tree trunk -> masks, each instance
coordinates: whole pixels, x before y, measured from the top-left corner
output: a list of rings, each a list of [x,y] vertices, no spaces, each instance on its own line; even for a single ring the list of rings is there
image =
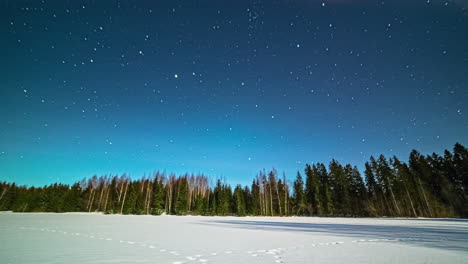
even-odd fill
[[[125,181],[121,183],[121,187],[119,193],[118,199],[118,203],[120,203],[122,194],[123,193],[123,189],[125,184]]]
[[[273,205],[272,192],[272,188],[271,183],[269,187],[270,203],[270,215],[273,216]]]
[[[429,212],[430,217],[434,217],[432,216],[432,212],[430,207],[426,196],[420,180],[418,177],[418,180],[420,188],[422,191],[425,201],[426,204]]]
[[[98,204],[98,210],[102,208],[102,201],[104,189],[104,183],[103,186],[101,188],[101,192]]]
[[[413,212],[415,217],[419,217],[418,216],[415,210],[411,197],[407,188],[405,184],[405,186],[406,192],[410,202],[411,206]]]
[[[150,206],[152,191],[151,181],[148,181],[147,190],[147,197],[146,201],[147,199],[146,206],[146,214],[149,214],[151,205]]]
[[[279,211],[280,216],[282,216],[281,200],[280,197],[278,188],[278,184],[274,185],[276,186],[276,191],[278,199]]]
[[[289,196],[288,191],[288,186],[286,182],[286,177],[284,173],[283,174],[283,179],[284,187],[285,197],[284,202],[285,200],[285,216],[288,216],[288,194]]]
[[[94,191],[91,197],[90,205],[89,210],[89,212],[91,212],[93,204],[95,193],[95,191]]]
[[[89,195],[88,202],[86,208],[86,209],[90,210],[90,204],[93,194],[94,189],[92,188],[91,187],[90,197]]]
[[[127,190],[128,188],[128,184],[129,184],[126,180],[125,184],[126,182],[126,186],[125,189],[122,203],[121,208],[120,214],[124,213],[123,212],[124,205],[126,197]]]
[[[399,208],[393,192],[391,187],[390,190],[393,200],[395,206],[397,210],[398,216],[401,216],[400,210]]]
[[[169,214],[173,211],[171,210],[172,208],[172,188],[173,186],[172,179],[169,179],[168,187],[169,189],[167,199],[167,204],[168,204],[167,208],[168,208],[166,212],[168,214]]]
[[[110,189],[108,189],[106,193],[105,203],[104,204],[104,208],[103,212],[106,212],[108,198]]]
[[[8,189],[6,186],[5,188],[0,196],[0,202],[6,193]]]

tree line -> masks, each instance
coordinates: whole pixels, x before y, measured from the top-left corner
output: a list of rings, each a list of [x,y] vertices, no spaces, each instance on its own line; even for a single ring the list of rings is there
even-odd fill
[[[0,211],[31,212],[102,212],[112,214],[150,214],[154,215],[167,214],[183,215],[190,214],[196,215],[279,216],[365,216],[372,217],[381,216],[404,217],[468,217],[468,149],[457,143],[451,152],[446,150],[442,156],[435,154],[424,156],[415,150],[411,152],[407,163],[401,161],[395,156],[388,159],[382,155],[377,158],[371,157],[365,164],[364,176],[356,167],[349,164],[343,165],[333,159],[327,167],[324,163],[306,164],[303,174],[299,171],[291,183],[284,174],[280,177],[275,169],[260,172],[253,180],[250,186],[237,185],[233,188],[220,179],[213,183],[204,175],[191,175],[187,174],[179,176],[157,172],[153,175],[136,180],[125,175],[93,177],[70,185],[57,183],[41,187],[18,186],[14,183],[0,182]]]

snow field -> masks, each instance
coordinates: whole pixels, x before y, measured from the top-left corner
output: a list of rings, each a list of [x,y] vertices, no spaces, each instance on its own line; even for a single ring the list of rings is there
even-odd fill
[[[224,217],[132,216],[89,214],[26,214],[0,213],[0,263],[202,263],[468,263],[468,221],[457,219],[314,218],[290,217],[285,218],[269,217]]]

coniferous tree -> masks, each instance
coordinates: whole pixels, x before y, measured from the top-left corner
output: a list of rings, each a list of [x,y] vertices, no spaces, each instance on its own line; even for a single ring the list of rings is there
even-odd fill
[[[165,189],[163,183],[163,178],[158,172],[154,178],[153,182],[153,186],[152,211],[151,211],[153,215],[159,215],[163,213],[164,211],[165,192],[164,191]]]
[[[245,216],[246,214],[246,206],[244,190],[240,185],[237,185],[234,191],[234,200],[235,214],[239,216]]]
[[[397,199],[393,191],[393,187],[397,182],[396,178],[391,169],[386,159],[383,155],[380,155],[377,164],[377,169],[376,167],[378,177],[380,180],[382,187],[384,198],[387,201],[392,201],[387,204],[388,208],[389,215],[393,215],[400,216],[401,214]]]
[[[215,215],[229,215],[230,211],[230,207],[231,193],[230,187],[224,184],[222,184],[220,179],[218,179],[216,186],[214,190],[214,195],[216,207]]]
[[[362,178],[356,166],[351,169],[351,170],[347,169],[350,184],[349,185],[349,191],[351,207],[350,206],[350,211],[353,216],[367,216],[368,214],[367,205],[368,201],[367,196],[367,191]]]
[[[453,150],[452,166],[453,170],[451,177],[459,197],[458,205],[461,216],[468,216],[468,151],[465,147],[458,143],[456,143]]]
[[[312,167],[306,163],[305,175],[306,173],[306,185],[305,183],[306,188],[305,192],[307,204],[307,208],[309,212],[309,215],[321,215],[322,211],[320,203],[319,188],[319,175],[317,167],[315,165]]]
[[[251,186],[252,192],[252,196],[251,207],[250,211],[252,215],[261,215],[260,198],[260,185],[257,179],[254,179],[252,183],[252,188]]]
[[[245,209],[246,215],[253,215],[252,209],[253,205],[253,197],[251,191],[247,185],[246,187],[245,185],[243,193],[244,191]]]
[[[175,207],[175,213],[179,215],[183,215],[187,214],[188,210],[188,186],[187,177],[183,177],[178,179],[177,184],[177,189]]]
[[[329,179],[332,192],[333,205],[335,210],[335,214],[344,215],[348,215],[350,206],[349,187],[349,183],[346,177],[346,173],[342,165],[337,162],[336,160],[332,160],[329,166]]]
[[[403,203],[404,215],[409,216],[417,217],[418,215],[415,205],[415,197],[417,193],[414,187],[414,183],[411,179],[411,175],[407,164],[400,162],[398,158],[392,157],[392,162],[395,172],[398,176],[401,182],[400,186],[400,199]]]
[[[430,195],[428,183],[430,177],[431,171],[429,165],[424,157],[420,153],[414,150],[410,154],[410,158],[409,162],[410,168],[410,172],[415,180],[415,184],[419,193],[419,207],[421,212],[423,216],[431,217],[435,217],[433,210],[433,201]]]
[[[276,169],[269,172],[262,171],[253,181],[251,187],[237,185],[232,194],[231,187],[220,180],[210,189],[207,178],[202,175],[184,175],[179,177],[157,173],[152,179],[144,177],[138,180],[130,180],[126,175],[93,177],[71,185],[57,183],[41,187],[18,186],[14,183],[0,182],[0,210],[11,210],[17,212],[64,212],[77,211],[134,214],[159,214],[163,212],[171,214],[228,215],[302,215],[401,216],[418,217],[463,217],[468,215],[467,188],[468,153],[465,147],[456,144],[452,153],[446,150],[442,156],[435,154],[424,156],[415,150],[411,152],[408,163],[402,162],[395,156],[388,160],[382,155],[376,160],[372,156],[365,166],[365,184],[357,168],[348,164],[343,166],[333,159],[328,170],[323,163],[305,166],[305,185],[299,172],[293,184],[292,198],[286,178],[278,179]]]
[[[319,199],[321,203],[320,207],[321,206],[323,214],[328,215],[333,215],[334,212],[332,196],[332,191],[330,185],[329,176],[326,168],[324,164],[322,163],[318,163],[317,165],[317,169],[319,181]]]
[[[306,206],[306,201],[304,191],[304,183],[301,176],[300,172],[297,172],[296,180],[294,182],[294,206],[295,214],[297,215],[301,215],[305,214]]]
[[[83,210],[82,205],[81,189],[78,183],[75,183],[71,188],[71,189],[64,194],[63,201],[63,211],[66,212],[78,212]]]

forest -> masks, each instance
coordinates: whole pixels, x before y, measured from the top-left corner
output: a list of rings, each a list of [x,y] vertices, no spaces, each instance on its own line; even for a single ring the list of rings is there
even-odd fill
[[[388,159],[382,155],[377,158],[371,157],[365,164],[365,170],[362,176],[357,167],[349,164],[343,165],[333,159],[327,166],[323,163],[307,164],[303,172],[299,172],[291,182],[284,174],[280,176],[276,170],[260,171],[249,186],[237,185],[233,188],[220,179],[214,181],[204,175],[187,174],[179,176],[157,172],[150,176],[139,179],[132,179],[126,175],[93,177],[70,185],[57,183],[41,187],[18,186],[14,183],[0,182],[0,211],[29,212],[102,212],[108,214],[152,214],[240,216],[334,216],[357,217],[468,217],[468,151],[463,145],[456,143],[452,152],[445,150],[442,156],[435,153],[425,156],[414,150],[410,153],[408,162],[401,161],[395,156]]]

